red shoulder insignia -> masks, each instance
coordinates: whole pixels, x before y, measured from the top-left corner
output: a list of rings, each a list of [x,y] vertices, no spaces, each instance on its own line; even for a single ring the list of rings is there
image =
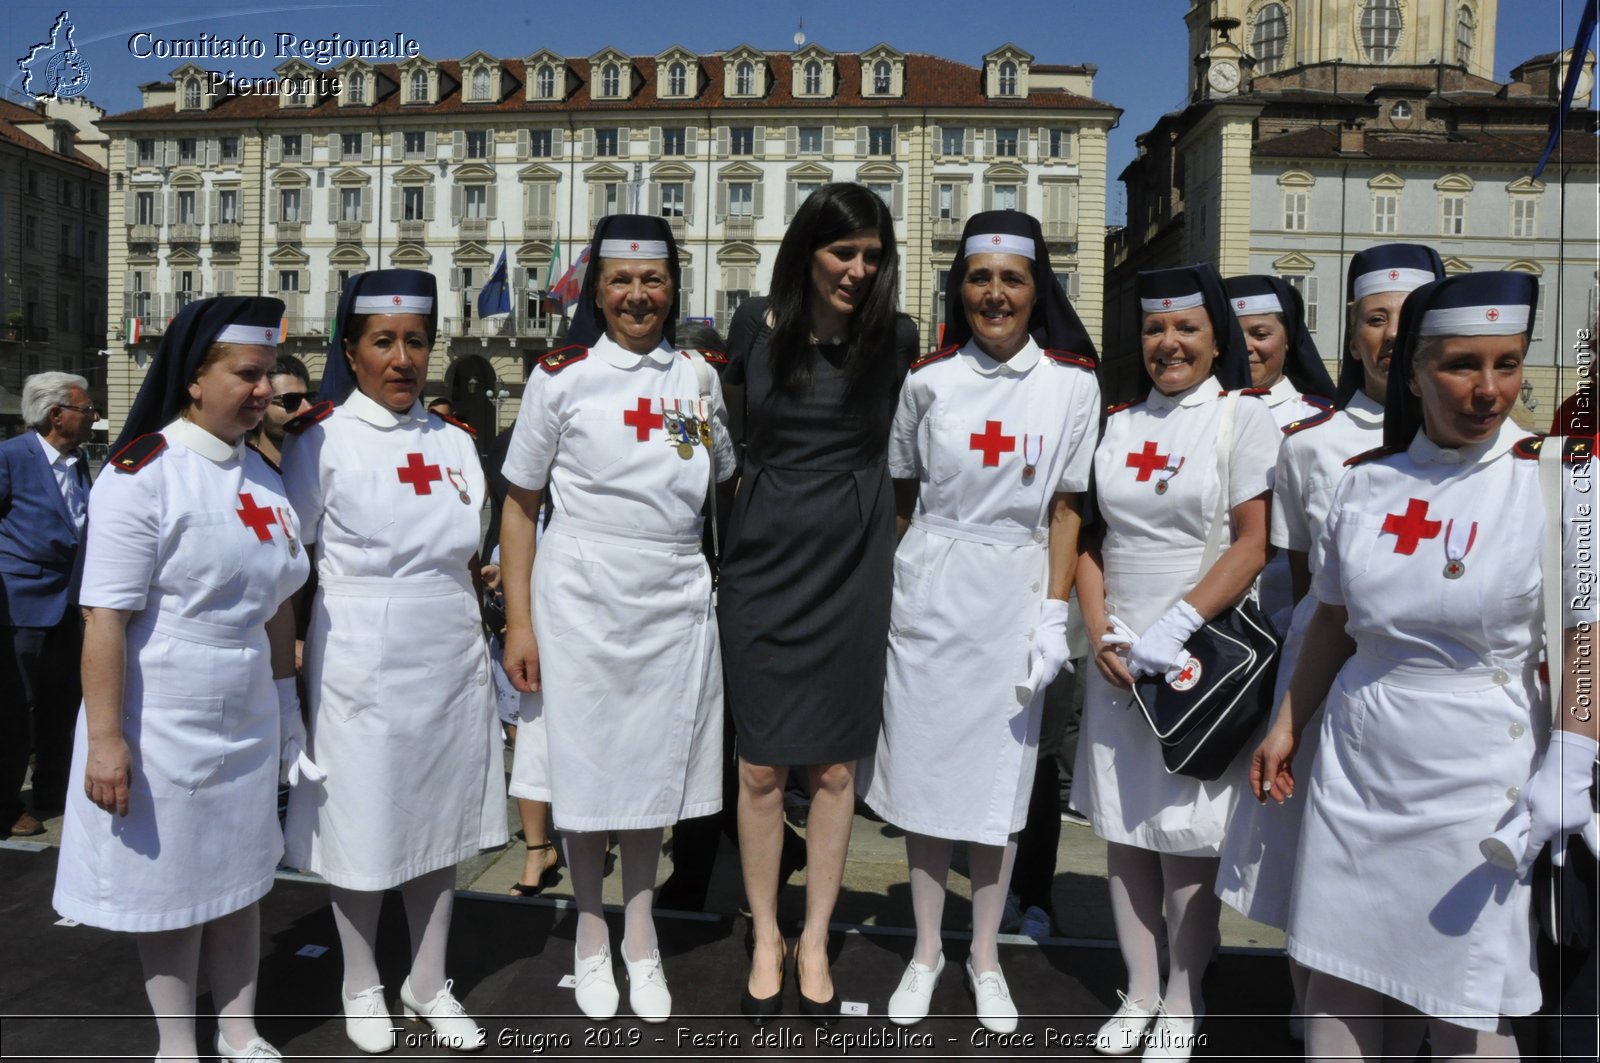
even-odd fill
[[[573,364],[586,358],[589,352],[588,348],[578,345],[571,345],[551,351],[539,359],[539,365],[546,372],[552,375]]]
[[[1087,369],[1092,371],[1096,369],[1096,364],[1093,359],[1064,350],[1045,349],[1043,353],[1055,362]]]
[[[465,431],[471,436],[475,438],[477,434],[475,429],[463,422],[454,418],[435,411],[428,411],[440,419]]]
[[[1346,467],[1350,467],[1367,462],[1403,452],[1405,448],[1385,446],[1381,446],[1356,455],[1343,462]]]
[[[1594,436],[1572,436],[1567,438],[1567,442],[1564,450],[1564,460],[1571,464],[1579,464],[1589,460],[1594,450]]]
[[[247,441],[246,444],[247,448],[255,452],[272,470],[281,474],[281,470],[277,462],[272,459],[267,457],[259,448],[256,443]]]
[[[1123,411],[1138,405],[1145,400],[1139,399],[1109,406],[1105,409],[1105,415],[1109,416]]]
[[[727,356],[724,352],[704,349],[700,349],[698,352],[708,364],[716,366],[726,366],[729,362]]]
[[[1249,396],[1264,396],[1270,394],[1270,388],[1260,388],[1252,387],[1239,390],[1239,394]],[[1226,390],[1222,394],[1227,395]]]
[[[332,400],[325,400],[316,404],[305,412],[289,420],[284,426],[286,433],[298,435],[313,425],[331,416],[336,406]]]
[[[960,348],[956,345],[951,345],[945,348],[931,352],[913,361],[909,367],[909,371],[914,372],[926,366],[953,356]]]
[[[1292,422],[1285,426],[1282,430],[1282,435],[1287,436],[1326,423],[1331,419],[1335,412],[1330,405],[1326,406],[1319,405],[1320,412],[1312,414]]]
[[[1515,456],[1526,459],[1537,460],[1542,449],[1544,437],[1536,435],[1518,440],[1513,446],[1512,451]]]
[[[1332,411],[1334,407],[1333,401],[1323,396],[1308,394],[1303,394],[1299,397],[1306,403],[1324,410]]]
[[[136,438],[119,450],[111,459],[110,463],[119,472],[134,473],[152,461],[167,445],[164,437],[160,432],[146,434]]]

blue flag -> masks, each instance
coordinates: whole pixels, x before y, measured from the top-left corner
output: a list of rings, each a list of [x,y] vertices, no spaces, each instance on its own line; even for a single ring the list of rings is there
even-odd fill
[[[506,250],[504,248],[488,280],[480,289],[477,306],[480,318],[511,313],[511,305],[508,278]]]
[[[1596,28],[1597,14],[1597,0],[1588,0],[1572,47],[1559,107],[1550,136],[1531,175],[1534,180],[1539,178],[1563,133],[1566,119],[1571,109],[1578,79],[1585,65],[1589,42]]]

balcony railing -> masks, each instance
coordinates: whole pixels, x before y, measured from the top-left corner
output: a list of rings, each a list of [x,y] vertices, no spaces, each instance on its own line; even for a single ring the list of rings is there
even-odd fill
[[[749,239],[754,237],[755,220],[752,216],[730,216],[725,219],[724,226],[725,236],[730,239]]]
[[[512,295],[513,313],[485,318],[473,314],[470,318],[458,317],[445,317],[441,323],[441,334],[454,338],[549,338],[552,323],[561,320],[542,313],[528,313],[527,308],[527,292],[513,289]],[[463,301],[466,306],[476,307],[479,288],[469,288],[463,294]]]
[[[128,243],[133,244],[154,244],[159,242],[160,232],[160,226],[147,223],[137,223],[128,225]]]
[[[335,222],[335,233],[337,241],[343,243],[361,243],[364,225],[359,221],[342,221]]]
[[[486,238],[488,234],[488,220],[483,218],[464,218],[458,220],[460,239],[465,240],[481,240]]]
[[[1077,225],[1075,220],[1056,221],[1046,221],[1041,223],[1044,237],[1048,240],[1054,240],[1077,241]]]
[[[427,225],[426,220],[402,220],[397,223],[398,237],[399,241],[414,242],[425,242]]]
[[[685,239],[686,229],[686,219],[681,216],[670,216],[664,216],[675,239],[679,241]]]
[[[190,222],[180,222],[169,225],[169,243],[187,243],[191,244],[198,243],[200,238],[201,225]]]
[[[216,244],[238,244],[240,240],[240,224],[236,222],[216,222],[211,225],[212,242]]]
[[[956,218],[936,218],[933,223],[933,239],[959,239],[964,227],[964,220]]]
[[[279,242],[290,243],[299,243],[303,239],[304,223],[299,221],[280,221],[275,224],[275,233]]]
[[[554,236],[555,224],[552,218],[534,218],[530,219],[524,218],[524,240],[549,240]]]

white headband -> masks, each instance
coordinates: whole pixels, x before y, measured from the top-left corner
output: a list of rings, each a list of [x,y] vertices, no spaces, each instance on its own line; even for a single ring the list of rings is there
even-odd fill
[[[278,326],[266,326],[235,323],[224,327],[213,342],[276,346],[282,342],[282,334]]]
[[[1424,313],[1419,330],[1419,336],[1499,336],[1520,334],[1527,331],[1530,307],[1522,303],[1502,306],[1485,305],[1434,309]]]
[[[1204,298],[1202,293],[1197,292],[1187,295],[1156,298],[1140,298],[1141,312],[1148,313],[1156,313],[1186,310],[1204,305]]]
[[[1242,317],[1274,313],[1283,313],[1284,309],[1276,294],[1272,293],[1233,297],[1231,304],[1237,317]]]
[[[1386,292],[1409,292],[1438,278],[1432,271],[1406,267],[1393,267],[1386,269],[1381,269],[1362,274],[1355,279],[1352,286],[1354,299],[1358,300],[1372,294]]]
[[[669,251],[667,243],[661,240],[647,240],[606,239],[601,241],[599,252],[600,258],[616,260],[665,260],[669,258]]]
[[[1016,254],[1031,260],[1036,258],[1034,241],[1028,237],[1009,234],[977,234],[968,238],[964,243],[963,258],[985,253],[1005,253]]]
[[[357,295],[353,301],[352,312],[359,314],[394,314],[411,313],[425,315],[432,313],[434,301],[431,296],[392,294],[390,295]]]

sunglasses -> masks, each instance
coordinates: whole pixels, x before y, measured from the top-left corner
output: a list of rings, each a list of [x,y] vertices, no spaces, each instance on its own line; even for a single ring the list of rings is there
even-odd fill
[[[310,399],[308,393],[302,392],[290,392],[274,396],[270,402],[279,406],[287,412],[292,412]]]
[[[58,408],[67,410],[71,410],[89,415],[93,415],[98,412],[96,407],[92,405],[86,405],[58,404]]]

